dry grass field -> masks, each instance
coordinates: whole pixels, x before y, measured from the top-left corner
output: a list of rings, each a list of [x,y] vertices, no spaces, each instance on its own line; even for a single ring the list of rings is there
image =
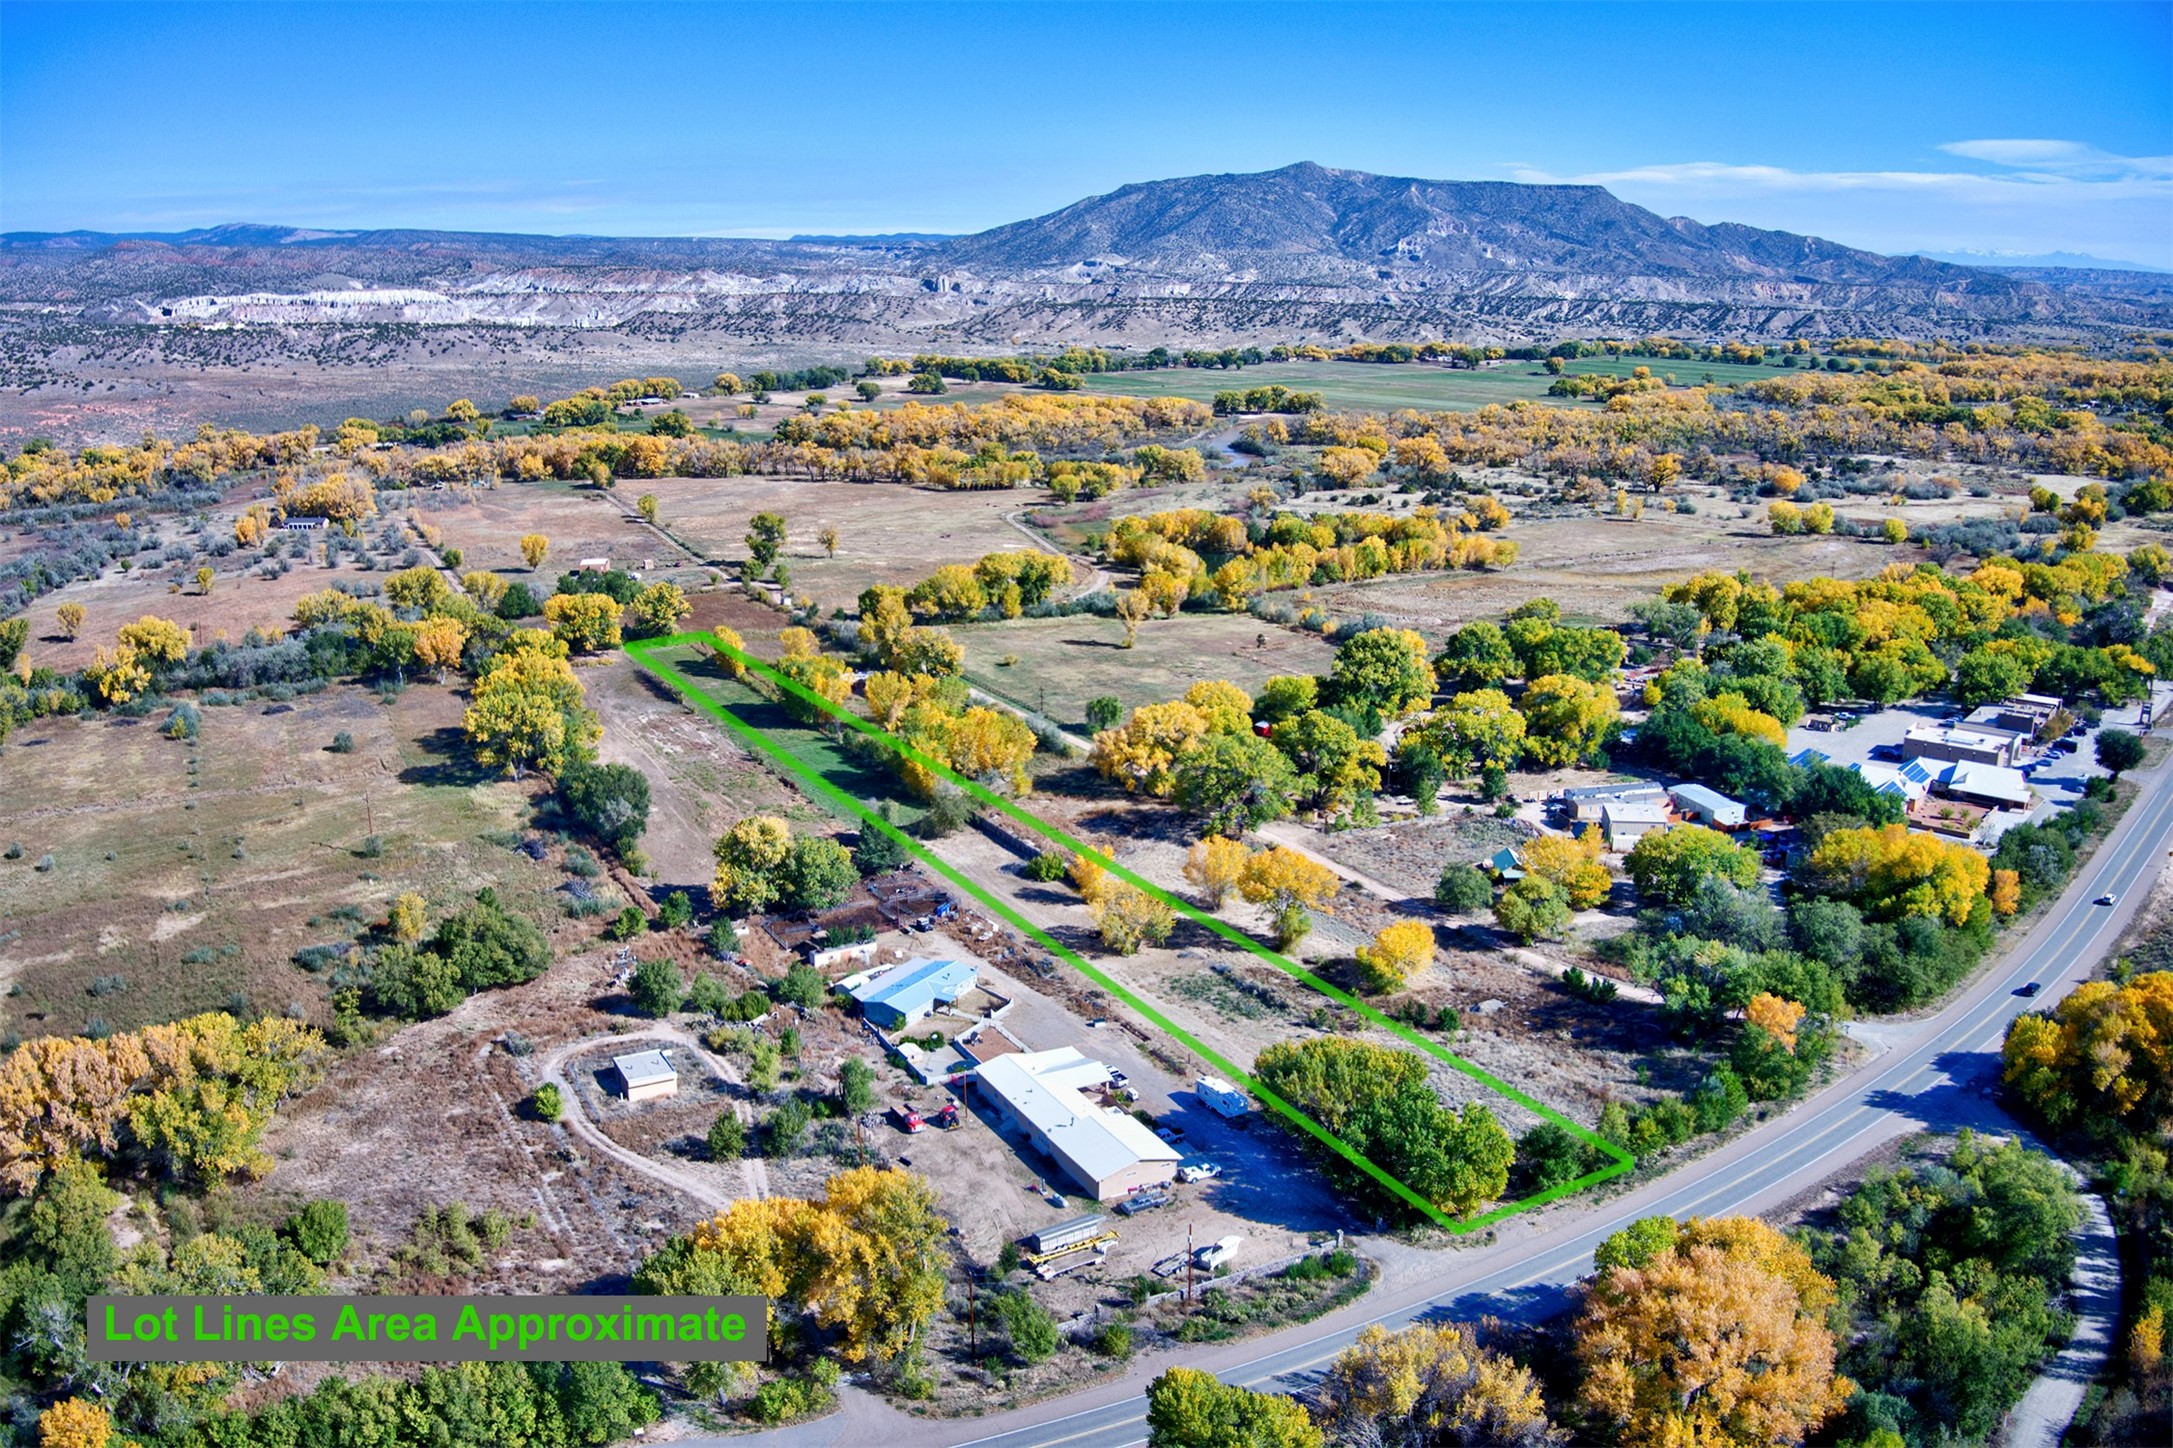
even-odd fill
[[[1695,516],[1648,514],[1637,522],[1578,517],[1516,521],[1504,535],[1520,544],[1519,562],[1507,571],[1412,575],[1311,590],[1311,598],[1341,618],[1377,613],[1396,626],[1418,629],[1437,644],[1448,633],[1474,619],[1495,619],[1534,597],[1550,597],[1576,619],[1613,623],[1625,620],[1630,603],[1654,597],[1662,585],[1708,570],[1745,571],[1776,584],[1813,576],[1866,577],[1897,561],[1912,565],[1922,557],[1920,550],[1828,536],[1776,538],[1767,529],[1762,508],[1746,520],[1729,504],[1712,504]]]
[[[0,847],[20,844],[20,858],[0,860],[0,1029],[25,1035],[80,1032],[95,1016],[116,1029],[226,1006],[239,993],[256,1009],[323,1015],[328,977],[299,968],[294,953],[307,945],[344,944],[384,917],[393,896],[414,889],[442,914],[486,884],[551,929],[570,929],[548,897],[556,872],[484,836],[520,829],[534,788],[477,776],[457,745],[461,701],[444,688],[410,688],[390,707],[365,690],[338,687],[282,704],[205,708],[197,741],[165,738],[162,710],[146,718],[50,719],[24,727],[0,754],[0,797],[9,801]],[[327,748],[342,730],[355,740],[352,753]]]
[[[1074,616],[955,627],[952,633],[966,648],[968,677],[992,692],[1044,713],[1069,729],[1083,730],[1086,701],[1111,694],[1130,707],[1178,696],[1201,679],[1226,679],[1254,692],[1272,675],[1326,672],[1335,649],[1319,637],[1239,614],[1184,614],[1143,624],[1134,648],[1122,649],[1123,627],[1116,619],[1083,614]]]
[[[789,569],[793,594],[813,597],[825,610],[854,607],[860,590],[877,583],[911,586],[945,563],[971,563],[986,553],[1034,548],[1033,538],[1010,519],[1048,495],[1037,491],[937,492],[891,485],[744,476],[719,479],[666,479],[622,486],[621,492],[651,491],[659,496],[661,525],[705,558],[739,561],[748,556],[744,539],[754,513],[773,510],[787,518],[788,536],[780,561]],[[818,539],[831,526],[841,534],[838,554],[831,558]]]

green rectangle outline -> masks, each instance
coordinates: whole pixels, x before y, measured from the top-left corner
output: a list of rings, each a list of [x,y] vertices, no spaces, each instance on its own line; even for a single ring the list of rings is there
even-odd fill
[[[1245,933],[1164,890],[873,724],[779,673],[768,664],[699,631],[625,643],[628,657],[672,687],[686,702],[717,719],[746,744],[782,767],[833,807],[888,836],[954,886],[1289,1118],[1293,1123],[1443,1229],[1459,1235],[1478,1230],[1633,1170],[1636,1160],[1623,1149],[1261,944]],[[1610,1156],[1612,1165],[1468,1218],[1453,1218],[1241,1069],[1221,1057],[1128,988],[1043,931],[1015,910],[733,713],[668,662],[652,656],[661,650],[705,644],[784,691],[881,743],[965,792],[971,798],[1090,861],[1324,996]]]

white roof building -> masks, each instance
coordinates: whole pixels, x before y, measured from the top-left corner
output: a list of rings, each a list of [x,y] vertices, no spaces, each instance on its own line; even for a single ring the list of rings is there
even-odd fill
[[[620,1077],[628,1101],[641,1101],[676,1094],[678,1083],[677,1072],[661,1050],[649,1050],[613,1058],[613,1066]]]
[[[974,1075],[996,1105],[1087,1194],[1104,1201],[1171,1180],[1181,1155],[1128,1113],[1090,1101],[1084,1091],[1110,1083],[1110,1070],[1070,1046],[1048,1051],[999,1055],[978,1067]]]
[[[1616,852],[1626,851],[1647,833],[1666,827],[1670,821],[1670,811],[1664,795],[1657,799],[1638,799],[1610,801],[1602,807],[1601,822],[1607,847]]]
[[[1970,762],[1960,762],[1950,766],[1940,774],[1940,791],[1950,797],[1997,808],[2018,808],[2028,806],[2034,798],[2029,783],[2020,770]]]

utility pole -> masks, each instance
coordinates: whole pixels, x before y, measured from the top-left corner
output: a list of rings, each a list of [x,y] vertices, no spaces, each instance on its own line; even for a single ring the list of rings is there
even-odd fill
[[[978,1270],[970,1260],[967,1264],[969,1299],[969,1336],[971,1356],[976,1363],[979,1359],[977,1332],[977,1301],[976,1286]]]
[[[1186,1273],[1185,1300],[1189,1306],[1192,1302],[1194,1273],[1193,1225],[1188,1221],[1187,1228]]]

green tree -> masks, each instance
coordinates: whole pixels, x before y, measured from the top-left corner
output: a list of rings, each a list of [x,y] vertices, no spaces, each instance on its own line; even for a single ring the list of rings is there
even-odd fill
[[[1643,899],[1656,904],[1682,906],[1691,902],[1701,881],[1718,877],[1740,888],[1749,888],[1759,882],[1758,856],[1717,831],[1695,824],[1680,824],[1667,829],[1649,832],[1640,838],[1626,856],[1625,865]]]
[[[622,764],[598,764],[576,761],[559,774],[558,795],[574,822],[622,855],[637,843],[646,828],[650,804],[650,788],[645,776],[638,769]]]
[[[1289,815],[1299,780],[1288,758],[1273,745],[1253,734],[1210,734],[1179,756],[1175,768],[1175,797],[1180,805],[1200,818],[1205,832],[1236,838],[1251,828]]]
[[[1561,934],[1570,924],[1572,913],[1566,892],[1559,886],[1537,875],[1529,875],[1512,883],[1494,903],[1496,921],[1502,928],[1527,943]]]
[[[783,516],[775,512],[761,511],[752,516],[745,542],[749,552],[753,576],[759,578],[768,572],[782,548],[787,535],[787,522]]]
[[[722,1161],[737,1159],[744,1154],[746,1143],[746,1130],[744,1122],[729,1107],[720,1112],[707,1131],[705,1141],[712,1159]]]
[[[823,837],[804,837],[794,841],[778,876],[778,903],[788,910],[827,910],[845,900],[861,878],[849,851],[835,840]]]
[[[809,1010],[818,1009],[828,996],[828,986],[820,972],[803,962],[794,965],[773,984],[772,991],[777,1000]]]
[[[860,877],[867,878],[886,873],[903,865],[909,856],[906,846],[887,832],[865,822],[858,833],[852,853],[853,864]]]
[[[1437,882],[1434,899],[1439,907],[1450,914],[1463,915],[1473,914],[1487,907],[1493,899],[1493,887],[1484,873],[1471,864],[1456,862],[1444,866]]]
[[[1329,693],[1337,703],[1372,710],[1391,718],[1427,704],[1437,688],[1435,672],[1427,661],[1425,640],[1415,631],[1383,627],[1362,631],[1339,646],[1329,678]]]
[[[873,1109],[875,1101],[874,1087],[875,1071],[862,1057],[848,1057],[841,1063],[839,1071],[839,1102],[848,1115],[859,1116]]]
[[[1223,1384],[1211,1374],[1195,1369],[1174,1366],[1155,1379],[1147,1390],[1148,1448],[1323,1448],[1325,1438],[1295,1399]]]
[[[1097,733],[1114,727],[1123,719],[1125,711],[1122,702],[1114,696],[1103,695],[1089,700],[1085,707],[1085,719],[1090,730]]]
[[[1461,1214],[1502,1195],[1514,1155],[1514,1145],[1489,1110],[1475,1102],[1456,1112],[1445,1107],[1429,1082],[1426,1060],[1418,1054],[1339,1037],[1316,1037],[1267,1046],[1255,1061],[1255,1075],[1266,1086],[1444,1211]]]
[[[2121,774],[2142,764],[2145,757],[2144,740],[2134,732],[2106,727],[2100,731],[2095,742],[2094,751],[2097,762],[2117,779]]]
[[[317,1199],[306,1203],[287,1218],[281,1232],[302,1255],[320,1267],[329,1267],[344,1254],[349,1242],[349,1213],[347,1203],[334,1199]]]
[[[1437,675],[1444,686],[1463,691],[1492,688],[1518,673],[1518,661],[1501,629],[1491,622],[1480,620],[1464,626],[1451,636],[1445,648],[1435,661]]]
[[[686,993],[683,979],[676,965],[667,958],[639,962],[630,976],[628,993],[636,1008],[646,1015],[657,1018],[665,1017],[678,1010],[684,1001]]]
[[[1297,785],[1300,796],[1311,807],[1332,813],[1348,807],[1359,794],[1370,794],[1380,787],[1379,769],[1386,763],[1386,755],[1377,742],[1362,738],[1346,721],[1317,709],[1275,727],[1270,740],[1299,774]]]

